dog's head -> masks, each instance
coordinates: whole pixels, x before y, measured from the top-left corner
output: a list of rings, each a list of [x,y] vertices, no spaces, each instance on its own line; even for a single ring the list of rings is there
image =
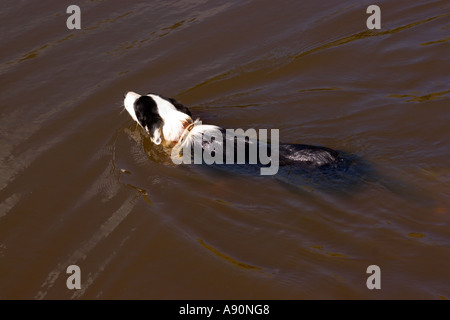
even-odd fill
[[[157,145],[163,142],[168,146],[177,142],[187,126],[192,123],[191,113],[185,106],[170,98],[166,98],[155,94],[150,94],[142,96],[134,92],[128,92],[125,94],[124,105],[133,120],[134,120],[149,133],[151,141]]]

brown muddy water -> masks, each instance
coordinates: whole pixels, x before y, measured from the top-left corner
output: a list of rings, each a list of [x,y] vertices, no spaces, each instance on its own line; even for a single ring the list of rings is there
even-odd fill
[[[1,90],[0,207],[0,299],[446,299],[450,298],[450,217],[449,104],[450,10],[449,1],[376,1],[381,9],[381,30],[367,30],[367,1],[72,1],[81,8],[81,30],[69,30],[66,26],[68,1],[18,1],[4,0],[1,4],[0,86]],[[218,171],[200,166],[174,166],[152,157],[152,143],[123,110],[123,93],[130,90],[142,93],[154,92],[175,98],[190,108],[195,118],[227,128],[279,129],[283,142],[321,145],[356,154],[377,172],[349,192],[331,192],[310,186],[307,181],[287,185],[272,177],[248,176]],[[81,289],[69,290],[66,285],[68,265],[81,267]],[[380,266],[381,289],[369,290],[366,284],[370,264]]]

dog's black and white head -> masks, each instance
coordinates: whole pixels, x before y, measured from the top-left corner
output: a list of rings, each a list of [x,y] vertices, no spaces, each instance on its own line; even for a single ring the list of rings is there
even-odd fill
[[[157,145],[161,144],[170,145],[177,142],[187,126],[192,123],[191,113],[185,106],[170,98],[166,98],[156,94],[140,95],[134,92],[128,92],[125,94],[124,105],[133,120],[134,120],[149,133],[151,141]]]

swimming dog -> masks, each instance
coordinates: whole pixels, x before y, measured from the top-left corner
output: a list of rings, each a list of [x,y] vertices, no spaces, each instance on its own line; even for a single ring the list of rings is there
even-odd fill
[[[172,154],[172,160],[174,161],[173,155],[179,155],[180,150],[186,151],[197,147],[204,151],[209,150],[213,157],[219,145],[224,151],[227,145],[232,145],[236,148],[238,137],[234,136],[229,137],[226,130],[214,125],[203,124],[198,120],[194,121],[188,108],[174,99],[157,94],[141,95],[131,91],[124,94],[124,106],[134,121],[147,132],[152,142],[156,145],[161,145]],[[277,144],[277,149],[271,148],[271,143],[257,143],[259,154],[262,148],[267,155],[269,148],[271,154],[268,161],[257,161],[256,165],[260,168],[277,161],[277,166],[288,168],[288,173],[297,171],[306,172],[317,169],[342,167],[342,163],[348,163],[341,152],[326,147],[300,144]],[[250,155],[253,141],[245,136],[244,140],[245,148],[245,160],[240,162],[237,155],[233,152],[232,161],[242,164],[255,164]],[[215,163],[229,163],[223,154],[223,162]],[[223,140],[217,137],[223,135]],[[206,135],[209,139],[203,139]],[[275,160],[274,155],[279,157]]]

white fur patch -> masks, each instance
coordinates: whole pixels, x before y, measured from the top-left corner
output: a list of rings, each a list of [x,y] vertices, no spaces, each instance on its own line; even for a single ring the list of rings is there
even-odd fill
[[[134,108],[134,103],[141,95],[131,91],[127,93],[124,100],[124,105],[126,109],[134,121],[136,121],[139,125],[139,122],[136,116],[136,114]]]
[[[217,126],[213,125],[205,125],[201,124],[201,123],[202,122],[197,120],[196,123],[190,132],[182,143],[182,146],[188,145],[192,146],[196,144],[202,145],[202,142],[204,135],[212,135],[209,133],[220,130],[221,129]],[[199,122],[200,124],[196,124]]]
[[[192,119],[186,114],[177,110],[173,104],[169,101],[162,98],[156,95],[150,94],[149,95],[156,103],[158,110],[159,114],[163,120],[164,123],[162,131],[162,134],[165,140],[168,141],[174,142],[178,141],[184,130],[186,122],[192,122]]]

